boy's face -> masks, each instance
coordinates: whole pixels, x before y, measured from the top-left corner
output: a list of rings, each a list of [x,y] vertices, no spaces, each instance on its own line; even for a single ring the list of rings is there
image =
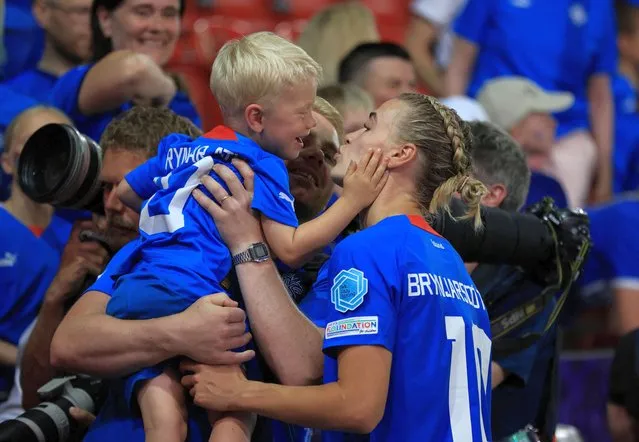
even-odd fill
[[[264,111],[262,122],[263,130],[261,134],[261,144],[264,149],[285,160],[289,160],[297,158],[303,147],[303,139],[309,135],[310,131],[316,124],[312,111],[316,93],[316,81],[310,80],[286,87],[282,91]]]

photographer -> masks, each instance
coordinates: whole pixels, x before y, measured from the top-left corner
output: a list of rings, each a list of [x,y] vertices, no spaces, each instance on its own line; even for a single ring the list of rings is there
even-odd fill
[[[55,274],[60,259],[59,252],[47,238],[54,237],[63,222],[55,216],[53,207],[48,204],[41,204],[29,198],[20,188],[16,179],[12,181],[10,198],[0,208],[0,289],[3,299],[0,309],[0,389],[4,394],[12,389],[11,400],[0,404],[0,421],[20,413],[20,390],[14,384],[14,369],[17,363],[17,345],[21,336],[34,320],[42,302],[44,294]],[[69,119],[56,109],[38,106],[20,113],[8,126],[6,134],[6,149],[2,156],[2,168],[9,177],[16,175],[17,163],[27,139],[38,129],[48,123],[69,123]]]
[[[557,336],[554,327],[535,344],[507,356],[497,356],[492,363],[492,386],[493,390],[492,413],[493,440],[498,441],[520,432],[532,434],[533,430],[525,430],[528,424],[540,430],[539,438],[544,441],[551,441],[554,433],[556,414],[554,409],[555,367]],[[485,207],[495,207],[514,212],[520,209],[525,202],[531,175],[522,149],[508,134],[488,123],[473,122],[471,126],[474,139],[472,153],[475,176],[487,186],[489,191],[482,201]],[[473,263],[467,265],[472,271],[471,276],[485,300],[492,321],[542,293],[543,287],[524,276],[511,266],[504,265],[498,266]],[[543,333],[550,313],[554,307],[552,303],[506,334],[505,338],[516,338],[532,333]]]

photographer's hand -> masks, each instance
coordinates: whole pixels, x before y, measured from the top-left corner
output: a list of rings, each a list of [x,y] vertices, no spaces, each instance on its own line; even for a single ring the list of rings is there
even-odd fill
[[[70,415],[72,416],[75,421],[79,424],[80,428],[87,428],[96,420],[96,416],[89,412],[80,408],[76,407],[71,407],[69,410]]]
[[[40,399],[36,390],[57,375],[57,371],[50,366],[50,347],[53,336],[65,313],[65,303],[72,297],[78,295],[87,276],[91,275],[96,276],[102,272],[106,264],[108,257],[107,251],[97,242],[80,242],[79,235],[81,231],[94,229],[94,224],[90,221],[77,221],[74,226],[68,242],[62,255],[59,270],[46,293],[43,304],[30,337],[25,348],[21,363],[21,374],[20,381],[23,392],[23,408],[30,408],[40,403]]]

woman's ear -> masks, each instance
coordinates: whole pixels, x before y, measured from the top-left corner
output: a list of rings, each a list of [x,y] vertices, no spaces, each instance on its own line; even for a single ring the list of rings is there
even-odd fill
[[[98,7],[96,13],[98,20],[100,28],[105,37],[110,38],[112,37],[112,13],[107,10],[103,7]]]
[[[418,152],[416,145],[411,143],[407,143],[391,148],[387,155],[389,157],[389,161],[388,168],[390,169],[400,167],[415,160],[417,158]]]
[[[246,107],[244,114],[245,119],[248,126],[252,131],[259,134],[264,130],[264,114],[262,106],[255,104],[251,104]]]

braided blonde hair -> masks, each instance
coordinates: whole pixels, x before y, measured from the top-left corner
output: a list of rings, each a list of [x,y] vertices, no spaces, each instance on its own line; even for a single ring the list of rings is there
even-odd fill
[[[417,184],[417,199],[421,206],[431,214],[442,208],[450,214],[449,203],[454,194],[458,193],[469,208],[463,218],[474,220],[475,230],[482,227],[480,202],[487,189],[481,182],[471,176],[472,166],[470,151],[472,144],[472,137],[469,126],[459,117],[455,111],[442,104],[434,97],[413,93],[399,95],[399,100],[406,104],[408,109],[403,113],[398,123],[397,136],[401,141],[416,144],[424,167]]]

